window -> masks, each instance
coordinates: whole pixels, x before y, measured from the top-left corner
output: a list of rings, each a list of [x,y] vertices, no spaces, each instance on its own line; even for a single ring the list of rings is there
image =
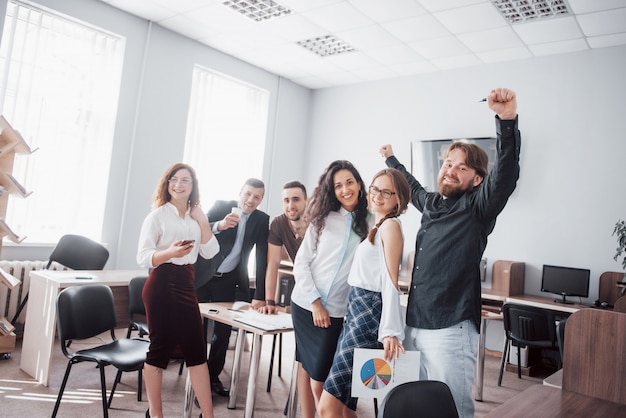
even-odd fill
[[[31,4],[11,0],[8,4],[0,48],[0,111],[36,152],[29,156],[16,155],[13,175],[33,194],[25,199],[10,197],[6,221],[17,234],[28,237],[25,242],[56,243],[61,235],[69,233],[81,234],[98,241],[101,237],[111,154],[125,43],[123,38]]]
[[[262,179],[269,100],[269,92],[230,77],[196,66],[193,71],[192,90],[189,111],[184,156],[184,161],[195,169],[200,183],[200,195],[203,208],[205,212],[218,200],[236,199],[245,180],[251,177]]]

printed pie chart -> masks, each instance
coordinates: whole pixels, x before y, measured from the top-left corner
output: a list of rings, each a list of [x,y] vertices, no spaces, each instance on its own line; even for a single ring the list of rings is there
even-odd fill
[[[360,371],[361,382],[368,388],[374,390],[381,389],[387,386],[391,380],[393,372],[391,367],[384,359],[378,358],[372,358],[366,361],[365,361]]]

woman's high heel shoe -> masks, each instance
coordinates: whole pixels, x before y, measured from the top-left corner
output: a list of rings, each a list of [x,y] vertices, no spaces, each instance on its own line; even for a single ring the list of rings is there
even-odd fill
[[[150,418],[150,415],[149,408],[146,412],[146,418]]]

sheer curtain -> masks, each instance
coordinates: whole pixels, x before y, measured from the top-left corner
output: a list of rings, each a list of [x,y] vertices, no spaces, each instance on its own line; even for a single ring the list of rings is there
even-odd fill
[[[12,174],[33,194],[24,200],[11,196],[7,210],[7,222],[16,233],[28,236],[25,242],[56,243],[62,234],[75,233],[99,240],[101,236],[113,138],[125,43],[123,38],[27,3],[12,1],[8,3],[0,52],[0,111],[36,152],[29,156],[17,155]]]
[[[199,179],[201,198],[203,208],[206,212],[216,200],[237,199],[240,189],[247,178],[254,177],[262,179],[269,100],[269,92],[257,87],[196,65],[193,71],[193,78],[184,154],[184,161],[192,166],[196,171]]]

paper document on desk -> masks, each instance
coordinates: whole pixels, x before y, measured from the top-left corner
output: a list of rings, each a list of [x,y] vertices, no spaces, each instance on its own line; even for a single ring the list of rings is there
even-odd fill
[[[241,312],[242,313],[233,320],[267,331],[284,330],[293,329],[293,325],[291,315],[279,311],[277,314],[268,315],[260,313],[252,308]]]
[[[406,351],[406,353],[400,353],[399,358],[389,361],[384,359],[384,350],[380,349],[368,349],[356,348],[354,351],[352,381],[352,390],[351,395],[355,397],[383,399],[386,394],[394,387],[405,382],[416,381],[420,380],[419,378],[421,355],[420,351]]]

